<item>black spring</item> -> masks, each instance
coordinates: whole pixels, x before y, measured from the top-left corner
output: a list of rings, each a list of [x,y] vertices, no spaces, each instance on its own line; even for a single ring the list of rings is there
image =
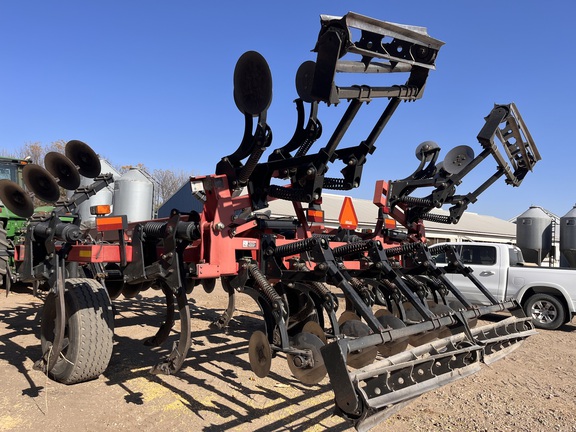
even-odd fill
[[[369,241],[360,241],[362,242],[349,243],[345,245],[339,246],[333,249],[333,255],[336,257],[340,257],[356,253],[367,251],[369,248]]]
[[[331,304],[331,310],[337,311],[339,306],[337,298],[331,292],[323,283],[319,282],[310,282],[308,286],[310,287],[313,292],[321,298],[326,300],[330,300]]]
[[[336,190],[344,190],[345,188],[344,179],[336,178],[324,178],[323,183],[323,187],[327,189]]]
[[[404,203],[412,205],[416,205],[424,207],[435,207],[432,200],[428,198],[422,198],[416,197],[406,196],[398,199],[398,202]]]
[[[185,222],[179,221],[176,226],[176,238],[192,241],[198,239],[200,235],[198,228],[198,224],[195,222]],[[157,239],[166,237],[166,232],[167,222],[147,222],[143,227],[143,231],[146,236]]]
[[[256,149],[252,152],[245,165],[240,172],[238,176],[238,182],[241,184],[245,184],[248,180],[252,174],[260,159],[266,148],[266,147],[262,146],[262,147]]]
[[[419,243],[408,243],[403,245],[391,248],[385,249],[386,256],[389,258],[394,256],[403,255],[410,253],[416,250],[420,245]]]
[[[450,249],[452,247],[449,245],[437,245],[429,247],[429,251],[432,255],[436,255],[446,251]]]
[[[155,238],[163,238],[165,234],[165,229],[168,223],[164,222],[148,222],[143,225],[143,231],[145,235]]]
[[[452,219],[450,216],[444,215],[433,214],[429,213],[424,213],[426,214],[421,215],[421,219],[429,221],[439,223],[447,224],[451,224],[452,223]]]
[[[248,266],[248,270],[250,274],[254,279],[255,283],[261,292],[271,304],[276,304],[281,305],[283,304],[281,296],[277,293],[273,286],[269,283],[265,276],[260,270],[256,264],[252,264]]]
[[[349,280],[350,283],[356,291],[360,291],[366,288],[364,284],[357,278],[355,277],[351,277]]]
[[[315,294],[322,298],[324,298],[329,295],[331,295],[331,292],[323,283],[319,282],[310,282],[309,285],[308,285]]]
[[[281,186],[275,185],[271,185],[268,192],[269,196],[287,201],[306,202],[310,201],[309,196],[305,192],[300,189],[286,188]]]
[[[333,235],[325,234],[318,234],[314,233],[313,236],[315,238],[322,239],[329,242],[330,241],[332,241],[334,237]]]
[[[397,291],[397,287],[396,284],[391,281],[387,279],[381,279],[379,282],[387,289],[392,292],[396,292]]]
[[[303,143],[297,151],[295,155],[295,157],[300,157],[306,155],[310,148],[313,144],[316,141],[309,138],[306,138]]]
[[[316,238],[310,238],[276,247],[274,251],[274,257],[283,257],[302,253],[310,251],[317,245],[320,240]]]
[[[416,288],[416,290],[421,290],[425,291],[426,289],[426,284],[411,275],[405,275],[406,280],[410,283],[409,284]]]
[[[355,277],[350,277],[349,282],[357,293],[361,296],[365,303],[366,303],[370,306],[374,304],[374,296],[371,290],[361,281]]]

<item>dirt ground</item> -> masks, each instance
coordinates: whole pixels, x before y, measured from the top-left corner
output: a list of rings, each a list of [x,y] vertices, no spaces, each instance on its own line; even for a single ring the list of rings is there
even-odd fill
[[[149,290],[137,298],[116,300],[115,343],[113,356],[107,371],[97,380],[69,386],[54,382],[31,367],[41,354],[39,339],[39,318],[42,302],[25,289],[0,299],[0,431],[79,431],[138,430],[245,431],[258,432],[281,431],[341,431],[352,430],[341,418],[333,415],[333,397],[327,377],[318,385],[307,387],[292,378],[284,358],[274,358],[270,375],[264,379],[257,378],[250,370],[248,359],[248,338],[259,321],[254,302],[247,296],[239,296],[238,311],[225,334],[208,328],[208,324],[220,315],[226,305],[226,295],[218,288],[209,296],[199,287],[192,293],[193,345],[183,369],[175,376],[149,375],[149,368],[167,355],[176,334],[162,348],[152,349],[143,345],[143,340],[154,334],[163,317],[163,298],[160,292]],[[576,325],[569,324],[556,331],[541,331],[504,359],[482,368],[481,372],[421,396],[372,430],[378,431],[576,431],[576,396],[573,387],[576,383],[574,353],[576,349]]]

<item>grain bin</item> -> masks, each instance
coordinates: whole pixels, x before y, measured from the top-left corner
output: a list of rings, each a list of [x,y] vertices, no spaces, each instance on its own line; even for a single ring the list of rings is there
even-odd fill
[[[148,220],[152,218],[153,210],[153,184],[150,178],[139,169],[132,167],[117,180],[114,182],[113,215],[127,215],[128,222],[132,222]]]
[[[576,204],[567,214],[560,218],[560,251],[562,256],[570,268],[576,268]]]
[[[534,263],[540,265],[542,261],[549,253],[552,247],[552,219],[543,209],[537,206],[532,206],[517,218],[516,224],[517,240],[517,245],[522,251],[524,258],[527,262]]]

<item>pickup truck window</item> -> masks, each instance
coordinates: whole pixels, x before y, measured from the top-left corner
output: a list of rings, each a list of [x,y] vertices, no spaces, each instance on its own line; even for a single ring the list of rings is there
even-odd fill
[[[460,253],[462,260],[464,264],[479,265],[494,265],[496,262],[496,249],[491,246],[469,245],[463,245]]]
[[[435,255],[432,256],[433,259],[436,264],[446,264],[446,255],[443,251],[442,253]]]
[[[510,266],[517,266],[524,263],[524,261],[522,253],[520,249],[515,247],[513,247],[509,249],[509,258]]]

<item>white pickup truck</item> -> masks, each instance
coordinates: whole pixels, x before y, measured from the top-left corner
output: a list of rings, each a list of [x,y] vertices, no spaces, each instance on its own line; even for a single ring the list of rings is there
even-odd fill
[[[571,321],[576,312],[576,270],[571,269],[542,267],[524,262],[521,250],[517,247],[509,244],[473,242],[457,242],[448,244],[455,246],[465,266],[472,268],[474,276],[500,301],[515,298],[522,306],[527,316],[531,316],[536,327],[544,329],[556,329],[562,325]],[[460,274],[447,274],[448,279],[474,304],[489,304],[486,298],[470,279]],[[437,266],[447,265],[445,253],[434,255]]]

